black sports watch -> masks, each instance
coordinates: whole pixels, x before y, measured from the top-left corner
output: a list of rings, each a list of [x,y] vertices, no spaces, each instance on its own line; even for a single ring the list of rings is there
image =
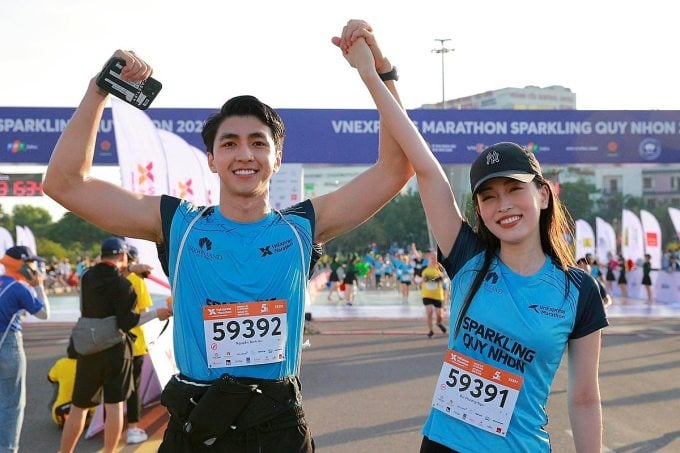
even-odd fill
[[[393,68],[389,71],[384,73],[380,73],[379,76],[380,77],[382,81],[386,81],[391,80],[397,81],[399,78],[396,65],[391,67]]]

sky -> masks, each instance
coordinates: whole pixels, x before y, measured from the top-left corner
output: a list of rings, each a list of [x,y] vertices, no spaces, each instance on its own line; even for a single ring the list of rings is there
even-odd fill
[[[668,0],[629,2],[606,0],[539,1],[535,0],[485,0],[467,1],[443,0],[393,1],[346,0],[341,2],[302,0],[281,1],[143,0],[94,1],[90,0],[8,0],[0,2],[0,107],[76,107],[90,79],[117,48],[133,50],[154,66],[154,76],[164,84],[153,106],[173,108],[216,108],[232,96],[251,93],[275,108],[306,108],[361,109],[374,107],[359,78],[330,41],[350,18],[362,18],[371,23],[384,53],[400,71],[399,91],[407,109],[442,100],[442,58],[431,50],[441,47],[436,38],[448,38],[445,47],[455,49],[445,55],[445,98],[450,99],[508,87],[563,85],[575,92],[578,110],[680,110],[678,67],[678,20],[680,5]]]

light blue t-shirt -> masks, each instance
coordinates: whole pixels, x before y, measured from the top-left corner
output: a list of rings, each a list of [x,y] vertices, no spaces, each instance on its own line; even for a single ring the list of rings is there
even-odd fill
[[[598,289],[592,277],[579,269],[569,268],[567,275],[547,255],[544,266],[535,274],[530,276],[517,275],[494,254],[491,265],[463,319],[459,333],[454,337],[457,316],[475,277],[484,262],[484,253],[477,238],[468,225],[464,224],[450,255],[442,263],[451,279],[451,316],[448,348],[502,370],[522,377],[523,383],[505,437],[494,434],[433,408],[423,428],[423,434],[431,440],[461,452],[550,452],[549,436],[545,429],[548,421],[545,409],[551,386],[569,339],[580,338],[608,325]]]
[[[314,214],[312,202],[306,201],[280,212],[272,211],[262,219],[251,223],[239,223],[225,218],[216,207],[210,207],[192,227],[182,251],[174,303],[174,351],[178,369],[184,375],[196,380],[211,381],[226,373],[236,376],[277,379],[296,374],[299,367],[304,319],[306,287],[310,271],[319,255],[313,254]],[[208,368],[203,313],[204,306],[273,300],[285,300],[287,304],[287,337],[285,351],[285,359],[281,362],[231,367]],[[164,196],[161,203],[161,209],[168,263],[170,281],[172,285],[180,243],[191,221],[200,214],[202,209],[186,201]],[[299,242],[291,226],[298,232]],[[231,341],[226,337],[220,341]]]

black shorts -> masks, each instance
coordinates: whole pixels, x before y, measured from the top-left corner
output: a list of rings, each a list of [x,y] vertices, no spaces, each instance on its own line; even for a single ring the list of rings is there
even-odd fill
[[[424,307],[425,306],[429,305],[433,305],[437,308],[442,308],[442,301],[440,300],[429,298],[424,298],[422,299]]]
[[[436,442],[432,441],[428,438],[424,436],[421,444],[420,453],[458,453],[458,452]]]
[[[101,352],[83,357],[79,356],[77,360],[76,374],[72,402],[76,407],[85,408],[96,406],[102,401],[102,391],[104,403],[110,404],[122,402],[128,399],[133,389],[132,368],[132,360],[128,342],[123,342]]]

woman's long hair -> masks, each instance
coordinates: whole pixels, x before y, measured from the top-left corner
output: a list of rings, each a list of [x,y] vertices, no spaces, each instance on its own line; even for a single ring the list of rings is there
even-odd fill
[[[555,194],[551,183],[538,174],[533,181],[537,188],[546,187],[549,194],[549,201],[546,209],[541,210],[539,221],[540,239],[543,252],[549,256],[558,267],[567,273],[568,266],[574,266],[574,258],[567,241],[567,237],[573,237],[573,221],[571,217]],[[479,208],[477,196],[473,194],[473,201],[476,220],[476,232],[485,249],[483,265],[476,275],[461,308],[457,318],[454,335],[457,335],[463,320],[476,293],[480,287],[490,267],[494,255],[500,247],[500,240],[490,232],[479,215]],[[568,294],[568,279],[564,294]]]

